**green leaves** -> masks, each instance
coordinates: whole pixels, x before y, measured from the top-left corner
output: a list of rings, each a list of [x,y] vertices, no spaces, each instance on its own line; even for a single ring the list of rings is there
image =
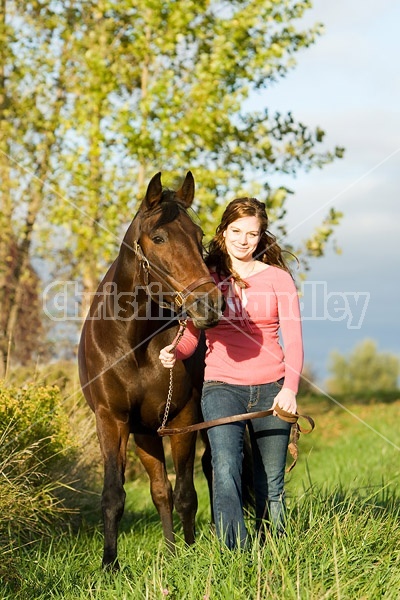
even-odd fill
[[[305,242],[306,254],[309,257],[319,257],[324,255],[326,248],[328,242],[334,232],[334,228],[338,225],[343,215],[343,213],[331,208],[328,214],[322,222],[321,226],[317,227],[313,235]],[[336,253],[340,253],[340,250],[335,246]]]
[[[23,215],[29,212],[34,191],[36,198],[34,221],[46,257],[53,249],[48,247],[61,228],[65,235],[55,244],[58,268],[92,288],[117,251],[119,242],[150,177],[158,170],[176,180],[190,168],[196,179],[196,200],[200,221],[208,236],[214,231],[222,205],[237,195],[256,192],[269,206],[275,229],[282,229],[288,194],[287,189],[269,190],[269,175],[278,172],[291,173],[322,166],[343,155],[341,147],[328,152],[324,146],[324,131],[319,126],[314,130],[296,121],[292,114],[269,114],[260,95],[256,111],[250,101],[256,92],[282,77],[294,67],[296,54],[316,41],[322,26],[300,27],[298,21],[312,4],[293,0],[243,0],[223,4],[206,0],[157,2],[153,0],[78,0],[67,4],[50,0],[22,2],[6,1],[8,14],[0,33],[5,42],[2,54],[5,87],[0,122],[3,138],[1,149],[12,157],[11,164],[0,157],[5,189],[1,193],[1,206],[18,240],[26,229]],[[340,216],[331,213],[307,245],[308,255],[321,256]],[[6,212],[7,199],[12,199],[14,210]]]

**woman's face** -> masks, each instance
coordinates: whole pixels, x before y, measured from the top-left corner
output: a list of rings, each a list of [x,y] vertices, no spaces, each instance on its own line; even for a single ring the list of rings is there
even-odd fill
[[[254,216],[248,216],[246,217],[240,218],[232,222],[223,233],[226,249],[231,258],[243,261],[247,261],[251,260],[260,239],[260,223],[258,218]]]

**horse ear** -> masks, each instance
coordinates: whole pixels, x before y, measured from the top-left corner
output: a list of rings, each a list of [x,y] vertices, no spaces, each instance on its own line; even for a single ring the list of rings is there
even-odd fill
[[[148,185],[145,197],[142,204],[146,208],[151,209],[155,207],[161,200],[162,195],[161,172],[159,172],[153,176]]]
[[[189,170],[181,187],[176,193],[176,195],[181,203],[187,208],[191,206],[194,198],[195,188],[195,183],[194,178],[191,172]]]

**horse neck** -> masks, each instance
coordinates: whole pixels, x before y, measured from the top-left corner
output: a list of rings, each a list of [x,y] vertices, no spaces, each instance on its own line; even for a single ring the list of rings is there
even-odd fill
[[[120,250],[120,252],[115,264],[115,270],[112,278],[115,286],[114,292],[117,296],[111,301],[117,302],[118,310],[128,321],[122,321],[128,323],[136,316],[142,316],[145,314],[147,297],[145,287],[140,279],[140,266],[136,257],[130,248],[123,245]]]
[[[118,294],[118,309],[123,317],[120,321],[120,326],[124,331],[130,346],[140,355],[147,346],[147,340],[151,338],[160,328],[156,313],[152,318],[148,318],[152,311],[157,311],[157,307],[152,302],[140,277],[140,267],[136,257],[131,253],[122,251],[117,259],[114,280]],[[160,324],[164,325],[164,321]]]
[[[136,287],[141,285],[140,278],[140,265],[138,264],[138,260],[130,246],[122,244],[116,263],[114,276],[114,280],[119,292],[124,293],[132,292]]]

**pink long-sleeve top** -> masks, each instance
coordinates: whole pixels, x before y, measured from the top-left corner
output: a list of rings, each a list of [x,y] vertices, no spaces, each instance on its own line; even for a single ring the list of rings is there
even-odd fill
[[[220,281],[216,273],[211,273],[224,295],[227,303],[222,319],[216,327],[206,330],[206,338],[207,348],[205,362],[205,380],[213,380],[242,385],[254,385],[273,382],[284,378],[283,386],[297,393],[303,362],[303,349],[300,310],[297,290],[289,273],[277,267],[270,266],[266,269],[253,274],[245,280],[249,287],[240,289],[231,281]],[[177,359],[187,359],[194,351],[198,342],[199,332],[189,320],[188,326],[177,348]],[[282,338],[283,348],[280,343],[279,330]]]

